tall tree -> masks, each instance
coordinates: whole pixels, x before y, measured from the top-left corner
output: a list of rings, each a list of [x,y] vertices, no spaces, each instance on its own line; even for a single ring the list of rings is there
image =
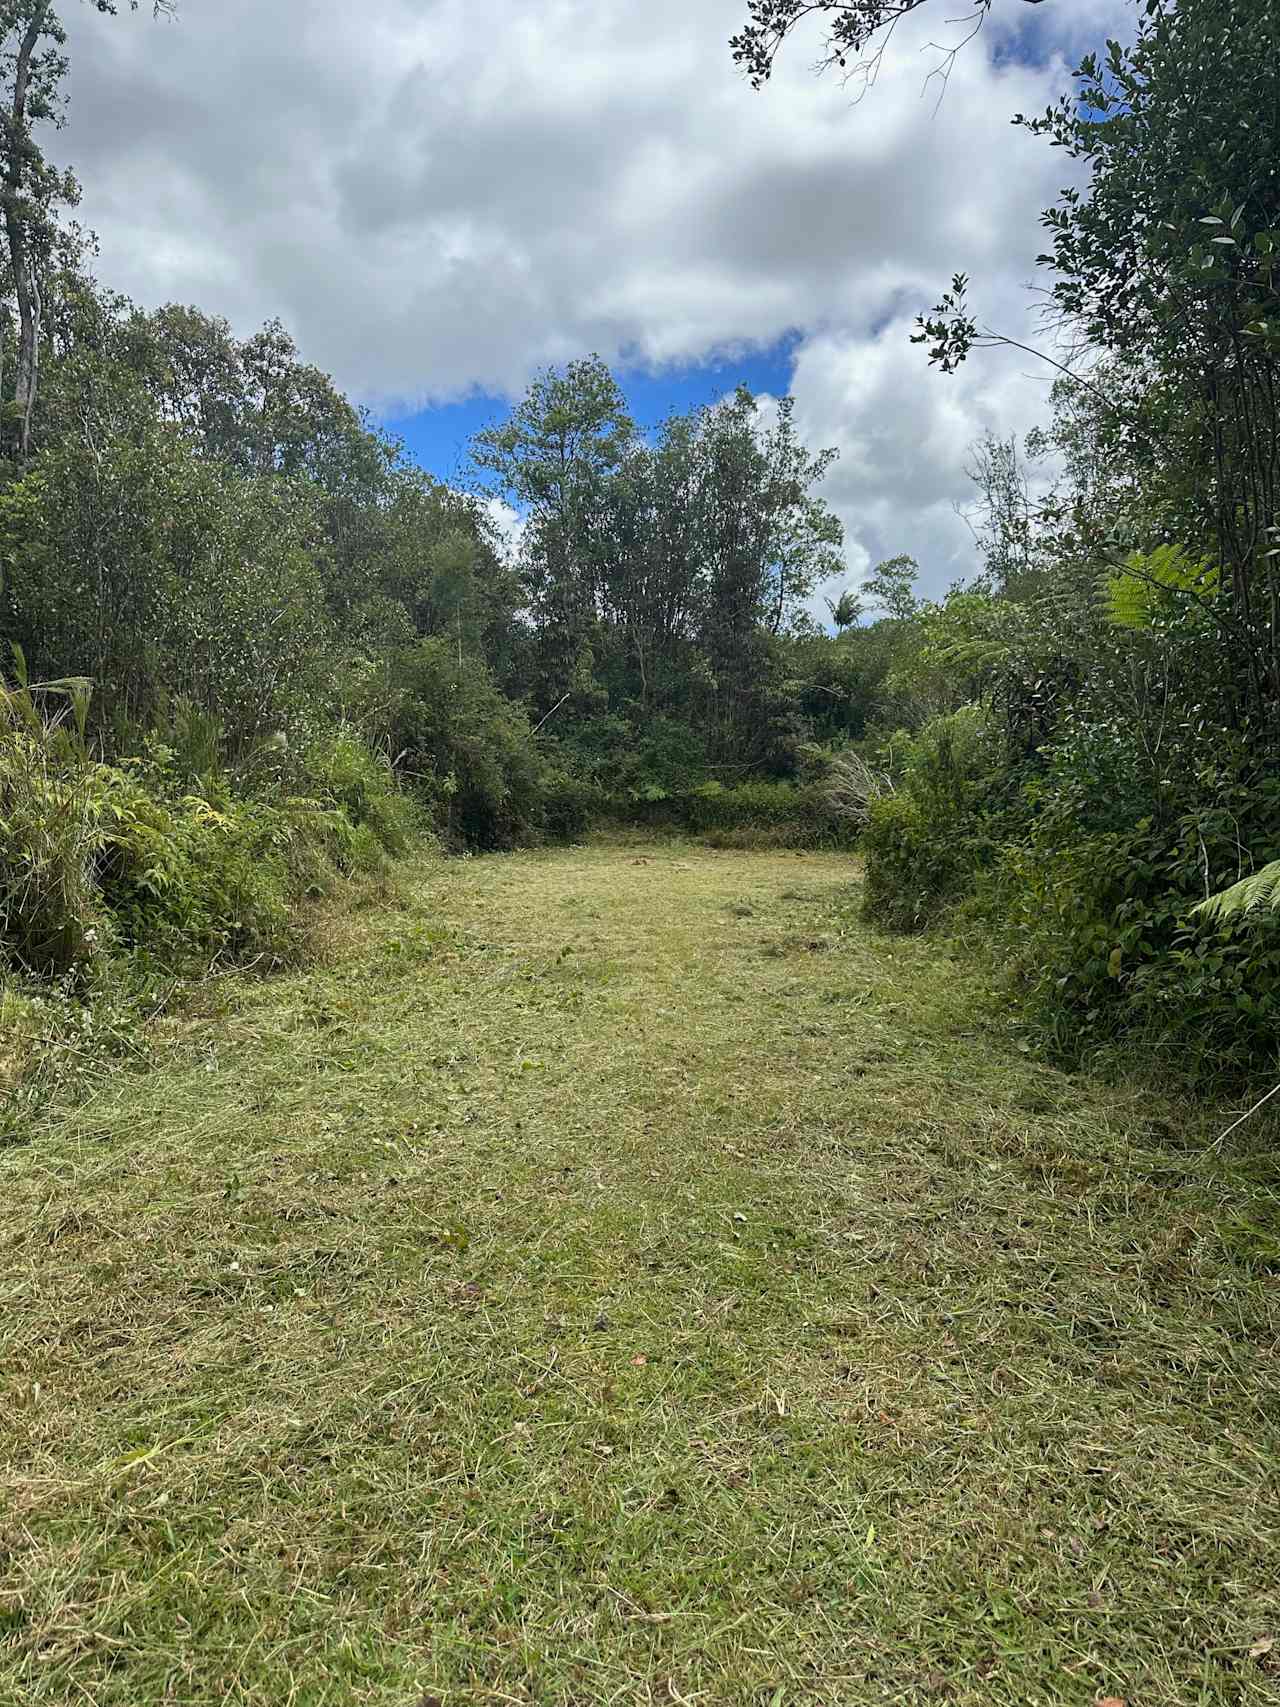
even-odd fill
[[[526,516],[524,559],[530,602],[539,631],[544,660],[543,690],[544,710],[569,689],[580,674],[579,664],[602,606],[604,561],[608,543],[604,491],[635,443],[635,428],[613,375],[600,357],[594,356],[539,374],[508,420],[477,435],[472,454],[478,467],[496,476],[501,490]]]
[[[1106,354],[1108,369],[1086,387],[1099,409],[1122,416],[1130,438],[1158,439],[1149,457],[1156,467],[1174,447],[1178,501],[1184,544],[1213,561],[1212,580],[1176,589],[1186,606],[1212,618],[1229,662],[1219,677],[1235,698],[1234,716],[1280,728],[1280,182],[1280,0],[1142,0],[1136,40],[1084,58],[1073,90],[1039,118],[1020,121],[1087,169],[1087,187],[1067,189],[1043,217],[1051,247],[1039,260],[1051,272],[1050,309],[1077,344]],[[988,341],[965,304],[966,279],[957,276],[951,292],[920,327],[934,362],[949,371],[975,347]],[[1149,400],[1154,393],[1168,417],[1153,433]]]
[[[899,554],[878,564],[865,580],[862,590],[884,614],[895,621],[906,621],[916,614],[919,602],[913,588],[920,572],[916,560],[907,554]]]
[[[42,262],[54,245],[58,206],[75,206],[80,195],[73,175],[48,163],[37,141],[34,127],[40,124],[62,125],[64,100],[60,89],[68,67],[65,30],[50,0],[3,0],[0,9],[0,190],[5,246],[5,290],[17,305],[16,338],[7,300],[0,312],[0,380],[7,381],[7,346],[13,343],[12,382],[0,388],[7,405],[0,426],[0,442],[9,458],[25,462],[30,449],[33,414],[38,390],[42,312]],[[114,15],[119,8],[111,0],[89,0],[97,12]],[[152,0],[155,15],[174,10],[175,0]],[[130,10],[137,10],[141,0],[130,0]]]

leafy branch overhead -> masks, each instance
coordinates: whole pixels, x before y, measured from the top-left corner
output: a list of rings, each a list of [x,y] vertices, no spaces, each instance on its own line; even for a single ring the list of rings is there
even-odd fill
[[[818,20],[827,31],[817,69],[851,72],[870,49],[876,58],[898,22],[927,4],[929,0],[748,0],[748,17],[742,29],[729,40],[734,60],[743,68],[757,89],[770,79],[777,56],[789,38],[810,20]],[[994,0],[969,0],[969,18],[947,13],[945,23],[970,25],[965,41],[980,27]],[[1021,0],[1025,4],[1039,5],[1042,0]]]

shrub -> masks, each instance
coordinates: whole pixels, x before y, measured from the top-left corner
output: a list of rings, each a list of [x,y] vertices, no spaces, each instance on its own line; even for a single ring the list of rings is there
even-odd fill
[[[542,781],[541,821],[544,835],[551,841],[568,842],[580,839],[590,828],[602,809],[602,801],[599,790],[590,783],[563,770],[550,768],[544,774]]]
[[[838,825],[828,812],[821,790],[780,781],[748,781],[728,787],[712,782],[692,791],[681,804],[686,827],[721,846],[813,846],[838,837]]]
[[[395,653],[364,690],[395,753],[397,768],[429,811],[442,835],[455,844],[486,850],[508,848],[537,840],[542,822],[544,766],[522,706],[505,698],[482,661],[458,651],[448,639],[428,638]]]
[[[1052,818],[1041,822],[1026,845],[1007,851],[992,879],[1006,917],[998,939],[1034,1032],[1043,1046],[1060,1059],[1076,1062],[1100,1049],[1137,1048],[1180,1076],[1201,1082],[1229,1081],[1275,1064],[1280,1027],[1280,917],[1272,913],[1216,919],[1195,912],[1207,890],[1237,874],[1252,845],[1263,859],[1276,845],[1280,825],[1280,782],[1221,787],[1217,801],[1164,824],[1148,817],[1127,831],[1064,839]]]
[[[850,845],[852,839],[844,825],[830,812],[823,790],[817,785],[800,786],[785,781],[761,780],[727,786],[715,780],[674,795],[652,785],[625,805],[624,816],[633,821],[684,831],[702,837],[714,846],[729,848],[803,847]]]
[[[374,753],[353,728],[344,725],[316,741],[306,753],[303,770],[308,792],[340,809],[355,832],[365,832],[353,839],[353,846],[370,843],[391,856],[405,853],[415,829],[415,815],[411,801],[398,790],[390,764]],[[366,859],[356,862],[367,870]]]
[[[349,731],[340,731],[311,753],[312,772],[324,790],[322,799],[277,793],[268,798],[236,796],[225,777],[211,776],[195,786],[172,751],[152,738],[141,756],[112,766],[90,759],[83,738],[86,690],[81,683],[0,690],[0,940],[13,963],[32,972],[64,973],[118,950],[142,968],[189,972],[223,958],[285,960],[298,948],[296,900],[332,887],[338,873],[376,871],[407,844],[410,819],[387,770]],[[43,717],[38,701],[57,688],[79,714]]]
[[[914,931],[923,929],[936,918],[943,908],[963,893],[973,878],[975,854],[970,837],[948,833],[947,824],[929,818],[919,802],[908,793],[872,800],[861,845],[866,861],[864,907],[867,917],[893,930]]]
[[[990,865],[1015,820],[1013,777],[981,708],[970,706],[928,722],[916,737],[900,737],[901,773],[898,793],[870,799],[861,845],[866,857],[865,911],[868,918],[896,930],[922,930],[971,887],[979,872]]]
[[[121,946],[147,962],[173,971],[187,971],[221,958],[238,959],[266,955],[273,963],[286,959],[296,944],[289,906],[296,892],[288,855],[304,829],[302,812],[260,802],[187,795],[172,801],[156,790],[154,770],[127,764],[121,767],[97,767],[95,784],[101,839],[96,878],[103,906],[111,915]],[[314,837],[338,830],[316,823],[309,826]]]
[[[116,751],[126,750],[137,731],[163,721],[175,702],[216,721],[228,751],[236,756],[271,732],[297,726],[323,688],[332,639],[319,570],[313,501],[301,488],[278,479],[249,479],[201,457],[143,410],[136,419],[93,444],[73,436],[49,446],[20,481],[0,496],[0,560],[5,628],[24,645],[33,672],[49,678],[78,673],[93,678],[96,731]]]
[[[31,693],[23,686],[10,690],[0,685],[0,936],[9,954],[22,966],[37,972],[63,972],[83,958],[92,946],[96,914],[92,864],[102,842],[95,815],[94,768],[85,755],[81,732],[69,727],[44,726]]]

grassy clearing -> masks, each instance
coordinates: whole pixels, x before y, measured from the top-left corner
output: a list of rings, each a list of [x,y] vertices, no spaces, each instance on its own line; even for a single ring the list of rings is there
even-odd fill
[[[1274,1129],[1246,1128],[1219,1153],[1207,1115],[1057,1074],[1020,1057],[982,1025],[970,974],[929,946],[874,938],[854,923],[847,858],[717,853],[666,844],[512,856],[426,869],[402,908],[368,916],[332,966],[267,985],[248,983],[157,1072],[125,1075],[0,1158],[0,1703],[416,1707],[420,1703],[1081,1703],[1264,1703],[1280,1696],[1280,1262]]]

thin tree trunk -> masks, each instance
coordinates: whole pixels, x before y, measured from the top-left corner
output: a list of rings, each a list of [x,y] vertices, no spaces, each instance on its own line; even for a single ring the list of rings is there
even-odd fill
[[[13,395],[17,410],[16,443],[19,460],[25,460],[29,453],[32,420],[38,385],[41,303],[26,223],[21,206],[28,131],[26,112],[31,62],[50,9],[51,0],[43,0],[35,7],[17,52],[12,105],[9,117],[8,156],[3,182],[4,221],[19,317],[19,325]]]

